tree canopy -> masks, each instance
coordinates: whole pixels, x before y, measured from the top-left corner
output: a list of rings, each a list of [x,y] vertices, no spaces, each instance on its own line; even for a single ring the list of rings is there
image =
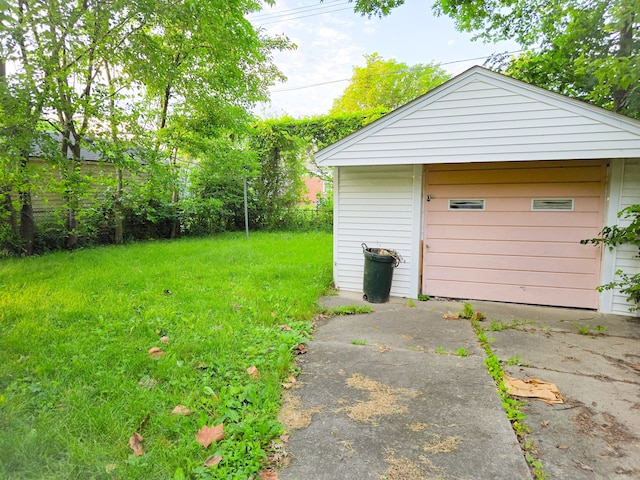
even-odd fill
[[[354,67],[350,83],[340,97],[335,99],[330,113],[360,113],[375,109],[384,109],[390,111],[399,107],[446,81],[450,76],[445,70],[433,63],[409,66],[392,58],[386,60],[377,53],[364,56],[366,63],[365,67]]]
[[[476,33],[477,38],[489,41],[510,39],[519,43],[526,51],[517,57],[501,59],[493,65],[514,77],[633,116],[640,116],[640,0],[435,0],[433,7],[436,14],[451,16],[459,30]],[[355,10],[366,15],[387,15],[396,7],[402,4],[404,0],[355,0]]]

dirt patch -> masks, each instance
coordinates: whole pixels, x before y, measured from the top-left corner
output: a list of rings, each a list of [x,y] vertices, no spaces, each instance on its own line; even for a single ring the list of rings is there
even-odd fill
[[[300,398],[294,395],[290,392],[285,391],[282,398],[282,405],[278,415],[278,421],[284,425],[289,430],[305,428],[311,423],[313,414],[322,412],[321,408],[317,407],[306,409],[302,409],[301,406]]]
[[[582,434],[587,435],[596,436],[604,439],[607,444],[615,444],[622,443],[627,444],[638,440],[638,437],[634,434],[623,424],[617,421],[616,417],[606,412],[599,414],[593,409],[584,405],[573,419],[577,424]]]
[[[408,408],[398,403],[402,398],[415,398],[419,393],[406,389],[394,389],[382,383],[373,380],[359,373],[356,373],[347,379],[346,383],[351,387],[361,390],[367,391],[369,395],[369,400],[361,402],[341,408],[337,411],[346,411],[349,418],[365,423],[376,423],[377,418],[381,416],[403,414],[408,412]]]

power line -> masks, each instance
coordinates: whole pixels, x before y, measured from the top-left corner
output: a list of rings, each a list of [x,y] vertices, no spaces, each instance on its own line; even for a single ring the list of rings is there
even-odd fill
[[[263,10],[262,12],[250,15],[249,16],[250,21],[263,19],[268,20],[274,18],[299,13],[305,13],[309,11],[321,10],[326,8],[329,4],[330,5],[338,3],[343,3],[344,0],[328,0],[321,4],[313,3],[315,4],[280,11],[278,12],[268,12]]]
[[[327,10],[307,15],[295,16],[291,17],[287,17],[277,20],[270,21],[259,23],[260,26],[273,24],[275,23],[286,22],[294,20],[302,19],[303,18],[314,17],[325,14],[339,12],[343,11],[352,10],[352,7],[342,7],[331,10]]]
[[[348,78],[333,80],[319,83],[288,88],[276,90],[273,90],[269,93],[279,93],[298,90],[317,87],[340,82],[351,81],[351,77]],[[473,58],[439,63],[437,66],[449,65],[453,64],[486,59],[492,55],[488,55],[486,56]],[[394,72],[375,74],[378,75],[391,75],[405,72],[408,70]],[[517,51],[503,52],[502,55],[508,55],[513,54],[520,53],[524,50],[519,50]]]

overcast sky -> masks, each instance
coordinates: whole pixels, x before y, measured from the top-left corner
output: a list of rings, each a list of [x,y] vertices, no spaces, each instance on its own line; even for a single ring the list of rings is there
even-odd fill
[[[385,59],[394,58],[409,65],[437,62],[454,75],[462,72],[474,65],[482,65],[486,57],[494,53],[519,50],[515,42],[503,42],[499,44],[485,44],[480,41],[471,41],[472,35],[456,31],[453,22],[447,17],[436,17],[431,10],[432,0],[408,0],[387,17],[380,19],[363,17],[353,12],[353,3],[343,0],[277,0],[275,5],[249,17],[254,25],[262,27],[270,34],[286,34],[298,47],[295,51],[276,53],[275,62],[288,78],[288,82],[278,84],[271,89],[271,103],[259,106],[256,113],[263,117],[279,117],[286,114],[298,118],[329,113],[334,98],[339,96],[347,85],[354,65],[365,66],[363,55],[377,52]]]

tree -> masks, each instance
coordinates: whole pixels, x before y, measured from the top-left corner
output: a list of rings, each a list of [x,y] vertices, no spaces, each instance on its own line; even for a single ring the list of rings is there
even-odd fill
[[[640,117],[640,0],[435,0],[434,9],[438,15],[446,15],[454,19],[459,30],[477,33],[477,38],[492,41],[510,39],[518,42],[525,51],[522,55],[499,62],[495,67],[504,68],[507,74],[558,92],[587,100],[595,104],[629,115]],[[355,11],[370,15],[388,15],[394,7],[402,4],[404,0],[355,0]]]
[[[42,148],[42,153],[59,171],[59,188],[65,202],[67,247],[74,248],[78,240],[78,218],[89,199],[97,200],[95,181],[83,174],[80,167],[82,149],[102,141],[100,148],[119,170],[113,205],[118,242],[122,240],[123,169],[127,167],[126,154],[134,144],[140,157],[144,154],[148,174],[160,174],[159,182],[170,189],[173,218],[177,218],[181,173],[177,159],[192,134],[191,122],[203,118],[225,130],[246,120],[246,112],[256,101],[265,99],[268,87],[282,76],[272,62],[272,51],[292,46],[286,38],[272,38],[253,28],[244,15],[262,8],[255,0],[135,0],[89,0],[74,2],[54,2],[47,0],[0,0],[0,66],[10,61],[14,73],[8,75],[0,68],[0,112],[4,114],[0,120],[0,162],[14,172],[0,177],[0,206],[13,230],[16,217],[12,192],[18,191],[22,215],[20,228],[26,253],[32,252],[34,226],[30,198],[35,180],[28,169],[30,149],[43,142],[38,137],[46,130],[59,140],[56,149]],[[173,234],[179,229],[174,221]]]
[[[352,77],[342,96],[334,100],[330,114],[346,112],[359,113],[378,108],[383,108],[390,111],[399,107],[423,94],[447,80],[450,76],[445,70],[433,63],[409,66],[394,59],[385,60],[376,53],[364,56],[366,63],[366,67],[354,67]]]

